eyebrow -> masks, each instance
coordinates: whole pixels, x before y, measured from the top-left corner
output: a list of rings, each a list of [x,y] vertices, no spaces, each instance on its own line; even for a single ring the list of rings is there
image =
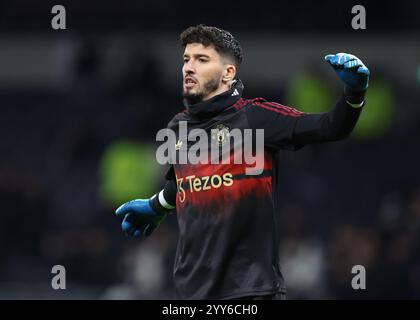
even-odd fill
[[[204,57],[210,59],[210,56],[205,54],[193,54],[194,59],[195,58],[199,58]],[[189,57],[189,56],[188,54],[184,54],[183,57],[186,58],[184,57]]]

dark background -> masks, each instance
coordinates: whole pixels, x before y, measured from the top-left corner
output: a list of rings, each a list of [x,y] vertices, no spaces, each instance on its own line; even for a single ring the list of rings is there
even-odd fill
[[[180,98],[182,49],[178,44],[178,35],[188,26],[203,23],[227,29],[239,39],[245,52],[245,60],[239,74],[245,85],[244,96],[250,98],[260,96],[308,111],[326,111],[340,95],[342,85],[322,59],[327,53],[350,52],[360,57],[370,69],[372,74],[364,125],[345,141],[307,147],[297,152],[283,152],[280,175],[281,187],[280,199],[281,263],[291,299],[420,299],[420,167],[420,97],[420,5],[414,1],[321,1],[196,2],[178,1],[80,1],[44,2],[7,0],[0,4],[0,299],[140,299],[173,298],[172,267],[177,237],[176,216],[170,216],[148,240],[126,239],[120,230],[120,219],[114,216],[114,209],[126,200],[149,197],[162,187],[164,168],[154,165],[155,135],[183,106]],[[364,5],[367,12],[367,30],[353,30],[351,8],[356,4]],[[66,290],[51,289],[51,269],[55,264],[66,267]],[[66,30],[53,30],[51,9],[56,3],[66,7]],[[357,264],[366,268],[367,290],[353,290],[351,269]],[[308,76],[316,96],[310,96],[306,80]]]

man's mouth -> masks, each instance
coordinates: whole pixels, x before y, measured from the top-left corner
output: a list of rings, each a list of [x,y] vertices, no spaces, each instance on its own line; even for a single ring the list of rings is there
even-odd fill
[[[186,77],[184,81],[184,85],[186,89],[190,89],[194,87],[197,83],[197,81],[191,77]]]

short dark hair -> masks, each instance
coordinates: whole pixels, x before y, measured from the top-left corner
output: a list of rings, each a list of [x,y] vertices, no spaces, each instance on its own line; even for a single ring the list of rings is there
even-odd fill
[[[185,48],[187,44],[195,43],[199,43],[207,47],[208,46],[213,45],[216,51],[220,54],[228,57],[232,59],[236,67],[239,67],[243,60],[243,54],[241,46],[237,40],[233,37],[231,33],[225,30],[210,26],[201,24],[196,26],[192,26],[183,31],[180,36],[181,45]]]

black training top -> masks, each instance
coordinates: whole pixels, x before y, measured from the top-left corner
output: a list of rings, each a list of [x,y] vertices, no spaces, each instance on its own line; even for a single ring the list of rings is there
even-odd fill
[[[208,100],[189,106],[170,121],[168,127],[176,132],[177,141],[175,151],[178,162],[172,165],[167,175],[168,182],[164,191],[165,200],[175,205],[179,226],[179,237],[174,268],[174,278],[179,299],[225,299],[285,292],[285,287],[279,264],[277,221],[273,196],[276,191],[277,163],[276,158],[280,149],[296,150],[307,144],[338,140],[347,137],[355,126],[361,110],[351,107],[342,97],[330,112],[321,114],[309,114],[260,98],[248,99],[242,98],[243,85],[238,79],[230,90]],[[233,143],[233,129],[252,129],[254,149],[256,144],[255,129],[264,129],[264,148],[259,154],[261,174],[256,175],[246,174],[246,168],[253,168],[255,164],[235,164],[233,160],[243,142]],[[232,142],[228,154],[229,164],[179,163],[180,156],[192,151],[203,159],[210,158],[211,151],[206,154],[197,150],[204,144],[209,149],[212,144],[221,150],[227,142]],[[208,139],[197,139],[198,143],[190,140],[186,134],[197,128],[204,129],[208,134]],[[186,121],[188,131],[179,130],[181,121]]]

